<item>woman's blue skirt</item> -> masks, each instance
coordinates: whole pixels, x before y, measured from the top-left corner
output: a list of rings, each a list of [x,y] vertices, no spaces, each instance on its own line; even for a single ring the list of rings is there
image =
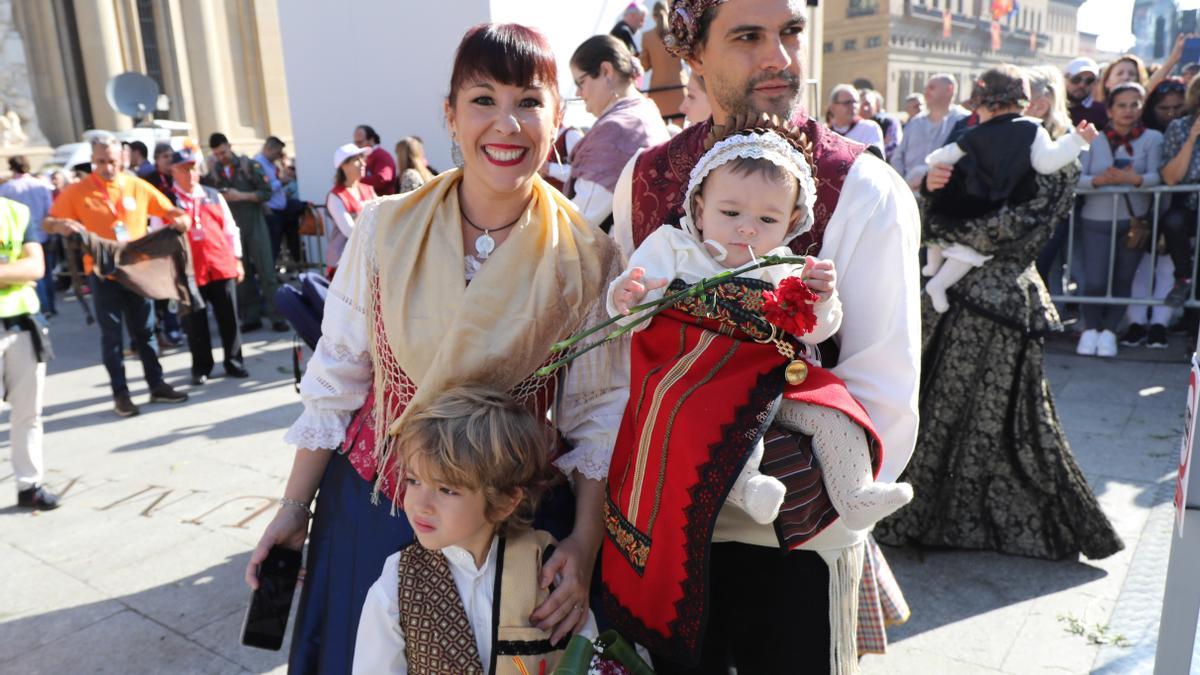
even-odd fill
[[[381,494],[378,506],[371,503],[372,482],[362,479],[344,454],[335,453],[328,465],[320,485],[309,539],[305,578],[296,617],[289,661],[289,673],[320,673],[328,675],[350,672],[360,614],[368,591],[381,574],[385,559],[411,542],[414,536],[407,519],[399,510],[392,516],[392,502]]]
[[[335,453],[328,465],[320,485],[308,546],[305,576],[296,617],[289,660],[289,673],[333,675],[351,672],[359,618],[368,590],[380,576],[385,559],[413,541],[414,535],[405,515],[399,510],[392,516],[392,502],[380,494],[378,506],[371,503],[372,482],[362,479],[344,454]],[[574,521],[574,496],[566,483],[557,486],[545,496],[539,506],[535,526],[561,539],[571,532]]]

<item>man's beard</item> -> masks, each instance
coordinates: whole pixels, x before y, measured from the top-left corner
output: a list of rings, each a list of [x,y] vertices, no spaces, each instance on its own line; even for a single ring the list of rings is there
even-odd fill
[[[706,82],[716,101],[731,115],[747,113],[767,113],[776,115],[783,119],[790,119],[800,100],[800,77],[792,72],[783,71],[774,73],[764,73],[751,79],[741,86],[713,79]],[[780,95],[767,97],[759,94],[756,101],[755,88],[761,84],[770,81],[785,81],[789,87]]]

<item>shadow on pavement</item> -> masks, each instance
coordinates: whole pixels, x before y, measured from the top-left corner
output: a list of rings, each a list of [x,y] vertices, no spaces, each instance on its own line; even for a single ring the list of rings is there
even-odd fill
[[[297,596],[283,649],[277,652],[247,647],[240,644],[241,623],[251,594],[242,579],[249,552],[227,558],[223,563],[140,592],[6,621],[0,627],[5,637],[0,646],[0,671],[28,673],[90,672],[94,673],[181,672],[268,672],[286,664]]]
[[[902,626],[887,627],[888,641],[895,642],[994,610],[1085,584],[1106,576],[1106,571],[1078,561],[1051,561],[1005,555],[988,551],[922,550],[881,545],[885,556],[897,579],[912,612],[910,620]]]
[[[229,440],[273,429],[279,429],[282,436],[282,429],[287,427],[266,424],[262,421],[284,412],[295,412],[296,408],[295,404],[289,403],[271,409],[258,411],[237,417],[224,417],[207,424],[191,424],[177,428],[166,434],[125,445],[114,447],[110,452],[117,453],[161,448],[165,444],[187,439]]]

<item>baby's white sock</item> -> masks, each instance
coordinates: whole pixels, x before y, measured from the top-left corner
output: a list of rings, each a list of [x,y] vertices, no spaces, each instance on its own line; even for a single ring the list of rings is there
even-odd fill
[[[770,524],[775,520],[786,494],[786,488],[782,482],[773,477],[760,473],[759,468],[764,450],[764,443],[760,440],[742,470],[729,495],[726,500],[748,513],[757,523]]]
[[[787,427],[812,436],[814,454],[822,469],[824,483],[834,506],[848,528],[855,530],[867,528],[911,501],[913,492],[910,484],[878,482],[873,480],[865,431],[848,417],[834,409],[784,400],[776,420]]]
[[[925,290],[928,295],[935,310],[939,313],[945,313],[949,307],[948,298],[946,293],[947,289],[968,273],[976,265],[953,258],[946,258],[935,275],[926,282]]]
[[[926,263],[922,270],[922,276],[931,277],[935,275],[942,264],[944,259],[942,246],[935,244],[928,244],[926,247]]]

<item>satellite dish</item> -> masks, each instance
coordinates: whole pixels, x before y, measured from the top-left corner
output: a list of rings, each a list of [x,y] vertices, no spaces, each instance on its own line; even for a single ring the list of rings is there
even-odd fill
[[[151,114],[156,109],[160,92],[158,85],[152,78],[140,73],[128,72],[116,75],[106,84],[106,98],[112,109],[138,120]]]

